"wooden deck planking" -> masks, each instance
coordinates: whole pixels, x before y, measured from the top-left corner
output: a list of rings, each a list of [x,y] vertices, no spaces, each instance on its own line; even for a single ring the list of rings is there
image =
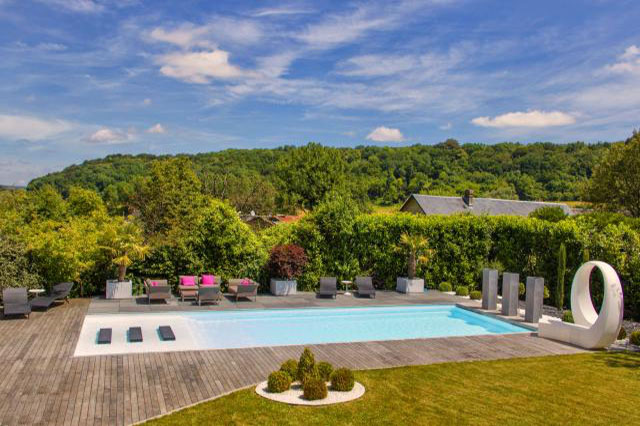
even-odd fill
[[[0,365],[0,425],[18,424],[123,425],[137,422],[254,384],[263,379],[286,359],[298,357],[303,347],[295,346],[136,354],[90,357],[72,357],[85,314],[90,304],[85,300],[74,300],[68,304],[57,306],[44,313],[36,312],[28,319],[0,320],[0,356],[3,361]],[[513,334],[412,340],[309,345],[318,360],[327,360],[335,365],[361,369],[424,364],[438,362],[478,360],[530,356],[577,353],[579,349],[526,334]]]

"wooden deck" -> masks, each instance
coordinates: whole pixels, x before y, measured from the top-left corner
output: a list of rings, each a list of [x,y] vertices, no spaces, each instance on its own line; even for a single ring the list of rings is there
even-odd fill
[[[72,358],[82,322],[89,306],[89,300],[72,300],[69,304],[57,306],[44,313],[33,313],[30,319],[7,319],[0,322],[0,425],[22,424],[123,425],[138,422],[257,383],[288,358],[297,358],[303,349],[299,346],[122,355]],[[365,369],[455,361],[483,360],[516,357],[578,353],[579,349],[526,334],[502,335],[338,344],[310,345],[317,359],[356,369]]]

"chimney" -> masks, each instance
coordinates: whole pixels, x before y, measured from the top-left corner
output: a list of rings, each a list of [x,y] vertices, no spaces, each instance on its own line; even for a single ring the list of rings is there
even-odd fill
[[[474,191],[471,189],[466,189],[464,193],[463,200],[467,207],[471,208],[473,205],[474,195]]]

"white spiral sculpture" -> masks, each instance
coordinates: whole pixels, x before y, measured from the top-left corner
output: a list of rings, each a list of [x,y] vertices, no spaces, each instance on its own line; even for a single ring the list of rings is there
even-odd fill
[[[623,294],[619,278],[616,272],[609,264],[599,261],[589,261],[579,268],[574,277],[571,290],[571,308],[574,320],[573,324],[556,319],[542,318],[539,324],[539,336],[570,343],[588,349],[604,348],[616,340],[623,321]],[[591,301],[589,285],[591,272],[596,267],[601,271],[604,281],[604,297],[599,315],[595,310]]]

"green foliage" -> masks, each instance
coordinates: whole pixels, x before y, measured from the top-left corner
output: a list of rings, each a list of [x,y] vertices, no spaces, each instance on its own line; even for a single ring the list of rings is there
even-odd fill
[[[530,213],[529,217],[547,221],[550,222],[558,222],[564,220],[567,216],[561,207],[557,207],[546,206],[537,209]]]
[[[550,293],[549,289],[545,284],[543,292],[543,299],[546,300],[550,298]]]
[[[455,292],[456,290],[456,295],[461,296],[468,296],[469,294],[469,288],[466,286],[457,286]]]
[[[623,143],[614,144],[594,170],[593,175],[586,189],[585,198],[603,209],[611,211],[619,211],[627,213],[636,218],[640,217],[640,168],[640,133],[634,131],[633,135]]]
[[[303,248],[294,244],[279,245],[272,248],[270,252],[267,267],[272,278],[278,278],[290,280],[298,278],[302,273],[308,261]]]
[[[317,378],[313,378],[306,381],[303,386],[303,398],[307,400],[318,400],[326,398],[328,394],[327,386],[324,380]]]
[[[302,380],[305,374],[312,373],[315,365],[315,358],[313,354],[309,348],[305,348],[302,353],[298,362],[298,367],[296,377],[298,380]]]
[[[562,312],[562,321],[569,323],[574,323],[574,321],[572,313],[570,310],[567,310]]]
[[[556,307],[558,310],[562,310],[564,306],[564,301],[565,295],[564,290],[565,286],[566,264],[567,258],[566,247],[564,243],[561,243],[559,248],[558,255],[557,284],[556,282]]]
[[[448,282],[443,282],[439,285],[438,290],[441,292],[451,292],[452,290],[452,285]]]
[[[300,381],[303,387],[309,380],[316,380],[321,379],[321,375],[317,365],[314,365],[311,369],[304,373],[301,378]]]
[[[70,215],[77,216],[84,216],[89,217],[95,214],[104,214],[106,211],[103,201],[98,194],[94,191],[74,186],[70,188],[69,195],[67,199],[67,209]]]
[[[285,391],[289,389],[291,384],[291,378],[286,372],[282,371],[275,371],[268,376],[267,387],[268,392],[275,393],[280,393]]]
[[[432,252],[429,248],[428,240],[424,237],[420,236],[412,236],[404,232],[401,236],[399,243],[399,250],[404,251],[407,258],[407,275],[409,279],[415,279],[416,269],[419,264],[421,265],[427,262]]]
[[[525,296],[526,291],[526,287],[524,283],[520,282],[519,281],[518,292],[519,298],[523,298],[523,296]]]
[[[41,285],[41,277],[36,273],[32,264],[28,256],[28,251],[23,242],[16,238],[3,235],[0,231],[0,293],[4,288],[11,287],[18,287],[35,288]]]
[[[125,219],[116,215],[105,228],[99,240],[99,244],[108,254],[114,264],[118,267],[118,281],[125,281],[126,270],[134,261],[143,260],[149,250],[149,246],[144,245],[144,241],[141,229],[133,222],[133,218]]]
[[[355,384],[355,380],[353,372],[347,368],[339,368],[334,371],[331,376],[331,386],[332,390],[345,392],[352,390]]]
[[[640,346],[640,330],[636,330],[631,333],[629,338],[629,342],[634,345],[639,346]]]
[[[480,291],[475,290],[470,292],[470,299],[473,300],[478,300],[482,299],[482,292]]]
[[[290,376],[291,380],[291,381],[295,381],[297,378],[298,363],[299,362],[294,359],[289,359],[282,364],[280,368],[280,371],[282,371],[286,373]]]
[[[317,363],[317,369],[321,379],[325,381],[330,381],[331,375],[333,371],[333,366],[329,363],[324,361]]]
[[[623,340],[627,338],[627,333],[624,327],[621,327],[617,337],[617,340]]]

